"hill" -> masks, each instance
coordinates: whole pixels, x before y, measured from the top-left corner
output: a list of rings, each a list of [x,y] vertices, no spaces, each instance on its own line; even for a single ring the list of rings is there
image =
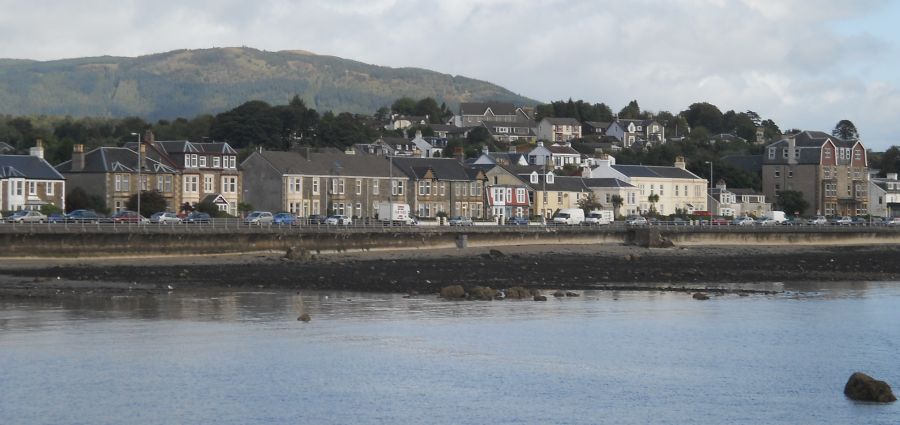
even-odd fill
[[[254,99],[285,105],[296,93],[310,106],[321,111],[371,113],[403,96],[415,98],[432,97],[454,108],[460,102],[495,100],[533,106],[536,101],[518,95],[502,87],[483,81],[416,68],[391,68],[297,50],[272,52],[242,47],[175,51],[132,58],[109,56],[46,61],[0,59],[0,113],[16,115],[38,114],[84,116],[138,116],[151,120],[193,116],[203,113],[218,113]]]

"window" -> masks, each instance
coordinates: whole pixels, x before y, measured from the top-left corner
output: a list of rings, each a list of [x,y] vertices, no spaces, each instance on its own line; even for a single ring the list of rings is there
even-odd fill
[[[400,180],[394,180],[392,181],[391,194],[394,195],[400,196],[404,195],[404,181]]]
[[[793,177],[793,171],[791,170],[788,171],[788,176],[786,177],[791,178]]]
[[[358,179],[356,179],[355,182],[355,194],[357,195],[361,195],[362,193],[362,180]]]
[[[774,176],[775,178],[779,178],[781,175],[780,170],[776,169],[775,171],[774,169]]]
[[[557,203],[560,204],[563,202],[563,192],[557,192]]]
[[[431,181],[429,180],[423,180],[419,182],[419,195],[430,195],[431,193]]]
[[[701,191],[703,191],[704,186],[699,185],[695,185],[695,189],[694,192],[695,192],[694,196],[696,197],[700,197],[701,195]]]
[[[800,156],[800,148],[795,148],[794,151],[794,158],[799,158]]]
[[[788,150],[787,148],[783,148],[782,150],[783,158],[786,159],[788,158]]]
[[[372,184],[372,193],[375,195],[379,195],[380,193],[380,185],[379,180],[375,179]]]
[[[862,158],[862,150],[860,149],[854,149],[854,156],[856,160],[861,160]]]
[[[632,204],[632,205],[636,203],[636,193],[632,191],[627,194],[627,200],[628,204]]]
[[[31,195],[36,195],[37,191],[37,183],[34,181],[29,181],[28,184],[28,194]]]
[[[677,185],[674,186],[675,190],[675,195],[676,197],[680,196],[679,193],[679,186]],[[607,201],[608,202],[609,202],[608,198]]]
[[[781,188],[780,184],[775,184],[774,187],[774,191],[777,192],[781,190]]]
[[[204,175],[204,191],[205,193],[209,193],[213,192],[214,188],[214,184],[213,175]]]
[[[768,155],[769,159],[775,159],[776,153],[776,148],[769,148],[768,153]]]
[[[345,179],[338,179],[338,194],[344,194],[345,192]]]
[[[832,157],[832,149],[828,147],[827,146],[824,150],[824,158],[829,159]]]
[[[140,190],[145,191],[149,190],[149,176],[145,175],[142,175],[140,181],[140,186],[141,186]]]
[[[290,178],[289,179],[289,192],[296,193],[301,193],[302,191],[302,177],[292,177]]]
[[[213,167],[216,168],[221,168],[221,158],[217,156],[212,158]]]
[[[173,176],[171,175],[168,175],[164,176],[164,192],[173,192]]]
[[[190,161],[191,167],[192,167],[196,168],[198,165],[198,155],[196,154],[191,154],[190,157],[191,158]]]
[[[532,172],[532,173],[530,176],[530,183],[535,184],[536,184],[539,182],[539,178],[537,173],[536,172]]]
[[[190,155],[186,154],[185,153],[184,160],[184,167],[186,168],[190,167]]]
[[[313,177],[312,180],[312,194],[314,195],[318,195],[319,193],[319,178],[317,177]],[[317,213],[318,212],[318,208],[313,208],[315,209]]]
[[[321,213],[320,208],[320,201],[318,200],[313,200],[312,203],[312,213],[315,214],[319,214]]]
[[[836,184],[832,183],[828,183],[826,184],[825,185],[825,196],[830,197],[836,197],[837,195],[837,191]]]
[[[481,187],[479,183],[475,182],[471,182],[470,185],[470,191],[469,195],[472,196],[480,196],[481,194]]]
[[[655,186],[656,185],[652,184],[650,186],[650,193],[652,196],[655,192]]]
[[[200,156],[199,159],[199,166],[202,167],[206,167],[207,165],[207,157],[205,156]]]
[[[664,185],[662,184],[660,184],[659,190],[659,194],[660,196],[664,196]]]
[[[49,182],[49,180],[46,184],[46,195],[50,195],[50,196],[54,195],[54,189],[55,183],[53,182]]]
[[[195,175],[185,175],[184,178],[184,187],[183,192],[198,192],[199,181],[199,177]]]
[[[358,202],[355,207],[355,216],[358,217],[362,217],[361,206],[360,202],[359,204]]]

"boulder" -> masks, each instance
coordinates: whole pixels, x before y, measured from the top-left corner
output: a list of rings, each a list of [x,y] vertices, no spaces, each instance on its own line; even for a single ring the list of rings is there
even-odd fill
[[[886,382],[875,379],[861,372],[856,372],[851,375],[846,384],[844,390],[844,394],[849,398],[853,400],[885,403],[897,401],[893,394],[890,386]]]
[[[697,300],[709,300],[709,296],[703,293],[701,293],[697,292],[699,293],[694,293],[692,297]]]
[[[496,249],[490,249],[489,254],[490,257],[494,259],[498,259],[506,257],[504,253]]]
[[[565,292],[561,290],[558,290],[553,293],[553,296],[558,298],[567,296]]]
[[[532,296],[530,291],[522,287],[511,287],[506,292],[506,298],[513,299],[524,299]]]
[[[310,315],[308,313],[304,313],[300,315],[297,320],[300,321],[305,322],[309,322],[311,319]]]
[[[567,291],[566,293],[565,291],[565,296],[568,297],[578,297],[581,295],[579,294],[571,291]]]
[[[465,291],[462,286],[458,285],[452,285],[441,288],[440,293],[440,297],[447,299],[457,299],[465,297]]]
[[[547,297],[542,295],[534,295],[533,300],[536,301],[547,301]]]
[[[498,291],[489,287],[477,286],[469,290],[468,297],[471,300],[492,300],[497,295]]]

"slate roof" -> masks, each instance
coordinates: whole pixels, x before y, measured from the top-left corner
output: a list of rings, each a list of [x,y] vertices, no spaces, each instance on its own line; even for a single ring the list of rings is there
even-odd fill
[[[547,191],[574,192],[586,192],[591,189],[585,184],[583,177],[561,176],[554,176],[553,183],[548,182],[545,184],[544,182],[546,175],[542,174],[538,174],[538,183],[527,183],[534,189],[539,189],[543,190],[545,187]],[[518,178],[524,182],[530,182],[531,174],[519,174]]]
[[[434,176],[439,180],[467,181],[471,180],[468,173],[462,163],[452,158],[423,158],[397,157],[393,159],[393,164],[409,177],[416,179],[420,179],[426,174],[429,169],[433,171]]]
[[[760,196],[763,194],[751,188],[730,188],[727,190],[738,196],[750,195],[753,196]]]
[[[858,141],[850,141],[844,140],[821,131],[804,131],[794,135],[794,144],[796,148],[800,148],[800,156],[796,159],[798,164],[819,164],[821,161],[821,149],[829,140],[837,147],[852,148]],[[767,164],[779,164],[787,162],[780,150],[789,146],[788,136],[786,134],[783,138],[766,146],[766,152],[763,156],[763,162]],[[767,155],[768,149],[773,147],[780,149],[774,159],[769,159]]]
[[[569,146],[560,146],[553,145],[545,147],[549,150],[554,154],[581,155],[578,151],[573,148]]]
[[[516,115],[517,108],[511,103],[499,102],[464,102],[460,104],[460,115],[484,115],[489,108],[494,115]]]
[[[761,173],[763,161],[763,155],[729,155],[721,157],[722,161],[731,166],[750,173],[757,174]]]
[[[85,153],[85,165],[83,170],[77,171],[71,171],[72,160],[66,161],[56,166],[56,170],[62,173],[73,172],[96,173],[123,172],[137,172],[137,152],[128,148],[110,147],[101,147]],[[146,167],[140,171],[144,173],[175,173],[176,169],[159,161],[150,157],[143,157]]]
[[[628,177],[668,178],[689,179],[701,179],[689,171],[673,166],[656,166],[634,165],[612,165],[611,167]]]
[[[22,178],[40,180],[64,180],[65,178],[44,159],[29,155],[0,155],[0,179],[5,178]]]
[[[635,186],[627,182],[614,178],[584,178],[583,180],[586,186],[592,188],[609,188],[613,187],[620,188],[634,188]]]
[[[314,152],[309,152],[309,158],[299,152],[265,151],[255,152],[251,155],[259,155],[282,174],[293,174],[327,176],[335,176],[339,175],[348,176],[379,177],[402,176],[401,171],[397,165],[398,158],[394,158],[394,171],[391,171],[389,159],[383,157],[370,155],[347,154],[338,151]]]
[[[547,117],[543,119],[551,124],[556,125],[566,125],[579,126],[581,125],[579,121],[573,118],[565,117]]]

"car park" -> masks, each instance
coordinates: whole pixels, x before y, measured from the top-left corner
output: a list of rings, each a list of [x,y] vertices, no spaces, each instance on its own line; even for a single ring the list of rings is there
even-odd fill
[[[510,217],[506,224],[511,225],[525,225],[525,226],[529,225],[529,220],[525,217]]]
[[[184,222],[188,224],[207,224],[211,223],[211,217],[208,213],[200,212],[193,212],[186,217],[185,216]]]
[[[827,224],[827,219],[823,216],[816,216],[807,220],[807,225],[823,225]]]
[[[153,214],[150,218],[150,223],[157,224],[181,224],[182,220],[176,213],[172,212],[160,212]]]
[[[626,219],[625,224],[629,226],[641,226],[648,225],[648,223],[647,219],[641,216],[635,216],[637,215],[633,216],[630,216]]]
[[[139,215],[136,211],[124,210],[114,214],[109,218],[115,223],[148,223],[149,219]]]
[[[352,219],[345,215],[332,215],[325,219],[325,225],[352,225]]]
[[[474,225],[473,221],[470,218],[462,216],[454,216],[447,221],[450,226],[470,226]]]
[[[293,225],[297,224],[297,218],[294,214],[285,212],[274,214],[273,219],[273,223],[277,225]]]
[[[252,211],[244,220],[244,224],[251,225],[268,225],[272,224],[274,220],[272,212],[262,211]]]
[[[38,211],[26,210],[20,210],[22,211],[17,211],[6,219],[7,222],[12,223],[43,223],[48,220],[47,216],[43,214]]]
[[[66,223],[100,223],[101,217],[93,211],[84,209],[78,209],[80,210],[75,210],[67,214],[65,220]]]

